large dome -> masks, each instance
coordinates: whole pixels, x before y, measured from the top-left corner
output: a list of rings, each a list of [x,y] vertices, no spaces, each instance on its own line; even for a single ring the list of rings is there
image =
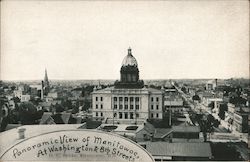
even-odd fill
[[[138,65],[136,60],[132,54],[131,49],[130,47],[128,50],[128,55],[126,56],[125,57],[122,62],[122,66],[136,66],[137,68]]]

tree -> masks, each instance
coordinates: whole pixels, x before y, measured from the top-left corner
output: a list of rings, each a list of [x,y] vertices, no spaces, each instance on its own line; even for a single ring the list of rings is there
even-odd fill
[[[209,107],[213,109],[215,105],[214,102],[212,102],[208,104],[208,108]]]
[[[199,101],[200,101],[200,98],[197,94],[193,96],[192,98],[193,102],[194,100]]]
[[[12,91],[16,89],[16,87],[15,86],[11,86],[11,89]]]
[[[238,96],[239,97],[232,96],[234,97],[230,97],[229,100],[229,102],[233,104],[238,105],[244,104],[245,105],[247,100],[243,98]]]
[[[72,105],[72,114],[75,114],[79,112],[79,107],[75,105]]]
[[[223,121],[225,118],[225,111],[228,111],[228,107],[227,104],[221,104],[219,108],[219,112],[218,115]]]
[[[72,102],[70,100],[66,99],[67,100],[63,100],[61,104],[62,107],[66,110],[72,109]]]
[[[17,97],[13,97],[12,100],[13,100],[15,104],[20,103],[20,99]]]
[[[198,122],[200,126],[202,133],[203,131],[204,141],[207,141],[207,133],[211,133],[213,130],[213,126],[211,120],[209,120],[208,116],[204,115],[202,115],[202,119]]]
[[[60,104],[56,103],[55,107],[55,111],[58,113],[65,111],[64,107]]]
[[[89,100],[88,102],[87,98],[86,100],[84,100],[83,106],[82,110],[85,111],[86,111],[90,108],[91,104]]]
[[[211,148],[212,154],[214,157],[214,159],[212,160],[219,161],[228,161],[226,160],[235,161],[241,161],[244,159],[241,156],[240,152],[237,151],[236,147],[229,143],[211,143]]]
[[[29,102],[25,102],[21,103],[19,108],[20,120],[22,124],[28,124],[26,125],[32,124],[36,124],[36,120],[41,119],[38,117],[40,117],[38,113],[37,114],[37,110],[33,103]]]
[[[185,93],[187,93],[186,88],[184,87],[182,87],[181,90],[182,91]]]

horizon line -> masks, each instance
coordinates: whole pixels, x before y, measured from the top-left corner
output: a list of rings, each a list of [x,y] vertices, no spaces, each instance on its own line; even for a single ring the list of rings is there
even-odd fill
[[[215,79],[221,80],[234,79],[246,79],[250,80],[249,78],[245,77],[234,77],[224,78],[212,77],[214,78],[207,77],[209,78],[160,78],[148,79],[150,78],[142,79],[139,80],[203,80],[212,79],[210,80]],[[79,81],[84,80],[89,81],[94,80],[98,81],[99,80],[106,80],[115,81],[120,79],[50,79],[48,80],[55,81]],[[37,81],[41,80],[41,81],[44,79],[0,79],[0,81]]]

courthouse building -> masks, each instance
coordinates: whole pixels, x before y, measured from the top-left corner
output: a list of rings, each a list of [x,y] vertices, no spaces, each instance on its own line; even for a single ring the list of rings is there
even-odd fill
[[[133,123],[142,123],[149,119],[159,119],[159,120],[163,118],[163,97],[164,91],[145,87],[143,81],[139,79],[139,71],[137,62],[135,58],[132,54],[131,50],[129,47],[127,56],[123,60],[122,65],[120,71],[120,80],[115,82],[114,86],[99,90],[95,90],[92,93],[92,107],[93,117],[97,119],[102,119],[109,123],[124,123],[128,124]]]

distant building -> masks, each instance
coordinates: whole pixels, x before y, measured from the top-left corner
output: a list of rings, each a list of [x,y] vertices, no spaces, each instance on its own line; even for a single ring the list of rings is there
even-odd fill
[[[182,98],[178,92],[173,92],[175,93],[169,92],[171,93],[167,92],[167,95],[165,91],[164,100],[164,106],[166,110],[170,110],[174,113],[175,112],[182,113],[184,110],[184,102]]]
[[[15,109],[15,104],[14,100],[8,100],[9,108],[11,110]]]
[[[21,98],[21,102],[26,102],[30,101],[30,97],[31,99],[30,95],[22,95]]]
[[[21,90],[14,90],[14,97],[18,97],[20,100],[23,93],[23,91]]]
[[[47,97],[50,97],[54,99],[58,98],[58,93],[56,92],[49,92],[47,95]]]
[[[215,89],[217,86],[217,79],[213,80],[209,80],[206,84],[206,90],[215,90]]]
[[[30,85],[30,95],[33,97],[40,97],[42,100],[44,95],[43,92],[44,94],[43,85],[43,81],[42,84],[34,85]]]
[[[92,110],[94,118],[106,119],[107,123],[113,122],[122,123],[140,123],[144,122],[148,119],[157,119],[159,120],[163,118],[163,92],[160,90],[149,88],[144,87],[144,82],[141,80],[139,80],[139,72],[138,65],[136,60],[132,54],[131,49],[128,49],[128,55],[124,58],[120,72],[120,81],[116,81],[114,86],[92,92]]]

